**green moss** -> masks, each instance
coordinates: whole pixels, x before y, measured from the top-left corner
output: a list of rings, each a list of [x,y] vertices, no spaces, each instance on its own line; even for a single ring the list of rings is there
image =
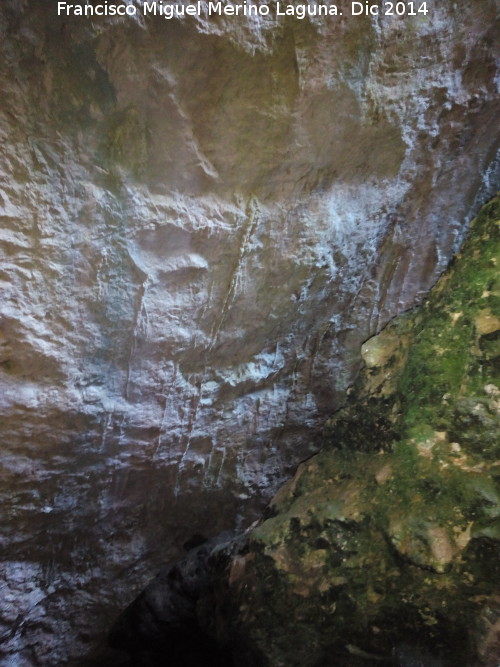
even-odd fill
[[[276,514],[253,531],[250,543],[254,559],[248,567],[246,582],[263,589],[257,605],[242,595],[254,614],[250,631],[269,664],[313,665],[350,664],[344,654],[348,644],[356,655],[390,656],[401,642],[422,642],[433,655],[457,664],[475,654],[474,634],[480,631],[483,616],[492,605],[492,582],[500,579],[500,521],[499,414],[497,323],[498,313],[498,278],[500,201],[496,199],[479,214],[459,257],[438,283],[423,306],[390,324],[380,338],[364,350],[369,364],[360,377],[345,408],[330,421],[324,438],[328,447],[300,467],[295,479],[281,491],[272,509]]]
[[[493,347],[483,340],[478,348],[479,336],[475,328],[475,321],[481,311],[488,307],[498,314],[498,296],[493,293],[498,287],[498,262],[500,258],[499,220],[500,216],[500,204],[498,198],[486,206],[472,225],[471,233],[463,248],[460,256],[429,297],[415,321],[415,329],[407,362],[398,387],[407,426],[411,427],[420,422],[432,423],[437,428],[447,426],[451,420],[451,406],[458,396],[483,392],[484,384],[499,380],[493,376],[494,368],[492,363],[481,363],[481,358],[486,350],[487,362],[491,362],[494,356]]]
[[[394,401],[377,398],[372,398],[365,403],[362,410],[352,410],[348,408],[338,414],[335,420],[334,428],[328,436],[328,442],[330,446],[350,451],[354,449],[358,451],[372,451],[391,447],[398,435],[397,428],[391,417],[391,412],[388,408],[393,405]]]

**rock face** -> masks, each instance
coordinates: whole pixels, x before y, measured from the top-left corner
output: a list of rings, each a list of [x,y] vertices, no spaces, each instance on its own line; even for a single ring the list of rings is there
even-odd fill
[[[362,347],[365,366],[344,408],[329,422],[325,435],[325,449],[301,465],[293,479],[281,488],[266,512],[269,517],[237,540],[207,544],[159,576],[125,613],[113,631],[112,641],[135,655],[134,665],[158,665],[159,646],[176,645],[172,629],[183,624],[201,637],[216,639],[233,657],[229,664],[255,667],[354,665],[362,664],[497,667],[500,657],[500,398],[499,378],[500,288],[498,261],[500,257],[500,201],[499,197],[482,210],[456,263],[440,280],[422,307],[396,319]],[[186,614],[186,595],[192,605]],[[193,571],[199,575],[193,586]]]
[[[191,18],[183,21],[56,17],[54,2],[3,0],[1,7],[0,203],[2,220],[0,403],[5,527],[3,541],[2,649],[9,663],[56,665],[87,655],[90,640],[124,601],[131,581],[141,586],[151,568],[179,553],[179,545],[195,531],[210,533],[251,521],[297,462],[318,448],[314,435],[327,415],[340,406],[360,364],[358,346],[393,316],[419,301],[458,247],[472,210],[498,184],[498,23],[495,0],[431,3],[427,17],[308,19]]]
[[[272,516],[250,534],[250,550],[232,576],[239,612],[238,629],[269,665],[328,665],[363,653],[404,665],[408,647],[425,647],[427,655],[422,664],[481,665],[497,666],[500,659],[499,569],[500,557],[500,395],[499,380],[500,286],[498,268],[500,253],[500,198],[485,208],[473,226],[473,233],[451,270],[441,278],[422,308],[392,322],[382,333],[362,346],[366,367],[346,406],[329,423],[326,449],[300,466],[295,478],[279,491],[271,506]]]

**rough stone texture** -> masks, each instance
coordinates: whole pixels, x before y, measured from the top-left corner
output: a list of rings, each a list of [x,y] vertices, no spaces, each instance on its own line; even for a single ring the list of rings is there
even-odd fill
[[[451,269],[441,279],[421,308],[395,320],[380,334],[362,347],[366,365],[345,407],[328,424],[325,450],[300,466],[294,478],[283,487],[270,505],[270,517],[250,533],[248,554],[233,563],[228,597],[232,602],[236,628],[264,665],[301,667],[340,664],[351,655],[400,664],[416,664],[403,657],[409,646],[427,651],[422,664],[431,664],[497,667],[499,663],[500,525],[500,271],[500,197],[486,206],[474,222],[471,235]]]
[[[56,665],[87,655],[92,640],[129,594],[121,581],[142,585],[150,569],[179,552],[178,546],[194,531],[210,533],[250,521],[295,464],[317,447],[313,435],[327,414],[340,405],[359,366],[359,346],[392,316],[417,302],[437,277],[460,242],[471,210],[497,184],[498,64],[496,1],[430,3],[430,16],[413,19],[252,20],[244,19],[165,21],[57,19],[53,2],[3,0],[0,8],[1,96],[1,383],[3,548],[2,645],[4,663]]]
[[[187,628],[207,643],[209,636],[233,655],[231,664],[247,667],[312,667],[367,664],[437,667],[497,667],[500,660],[500,351],[500,284],[498,268],[500,257],[500,201],[499,197],[486,207],[473,224],[472,234],[452,268],[440,280],[422,307],[396,319],[363,346],[365,366],[345,406],[329,422],[325,436],[325,449],[299,466],[296,475],[280,489],[267,510],[267,519],[236,540],[204,545],[155,579],[116,624],[112,636],[114,644],[131,652],[137,665],[160,665],[167,645],[172,651],[184,642],[176,628]]]

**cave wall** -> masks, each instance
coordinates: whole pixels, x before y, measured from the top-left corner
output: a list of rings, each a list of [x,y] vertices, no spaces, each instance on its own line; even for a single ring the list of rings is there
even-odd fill
[[[220,612],[210,615],[233,627],[217,634],[236,640],[235,665],[242,666],[351,667],[364,664],[437,667],[497,667],[500,660],[500,607],[499,603],[500,557],[500,284],[497,260],[500,256],[500,200],[498,196],[481,209],[459,254],[420,307],[392,320],[384,330],[361,346],[365,365],[351,391],[346,405],[327,422],[323,450],[299,466],[295,476],[280,489],[266,511],[267,519],[249,532],[247,548],[227,563],[224,595],[215,596]],[[201,622],[211,630],[209,614]]]
[[[326,416],[341,404],[360,364],[359,346],[393,316],[418,302],[443,270],[462,238],[472,211],[498,184],[498,26],[496,3],[439,2],[427,16],[413,19],[350,17],[305,20],[232,18],[141,21],[56,17],[54,3],[5,0],[0,9],[1,50],[0,157],[1,250],[0,361],[4,528],[3,650],[28,664],[60,664],[86,654],[90,640],[137,587],[195,531],[209,533],[251,521],[294,466],[317,446],[314,437]]]
[[[498,667],[500,657],[500,608],[498,592],[500,577],[500,284],[498,268],[500,253],[500,196],[482,207],[462,248],[421,305],[397,317],[361,347],[364,364],[344,406],[326,422],[322,451],[302,463],[269,503],[261,520],[237,534],[224,533],[190,550],[185,557],[163,568],[119,618],[110,632],[110,644],[128,652],[135,667],[164,666],[166,656],[181,656],[172,665],[214,664],[235,667],[362,667],[369,664],[384,667]]]

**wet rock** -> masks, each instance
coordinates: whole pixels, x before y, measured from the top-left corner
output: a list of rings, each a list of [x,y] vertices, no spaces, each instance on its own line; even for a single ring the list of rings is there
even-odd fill
[[[209,535],[251,522],[299,462],[317,450],[323,420],[342,404],[360,366],[359,346],[395,315],[420,301],[458,248],[476,204],[498,187],[498,22],[496,0],[436,2],[426,18],[262,19],[120,20],[55,16],[55,2],[3,0],[0,7],[1,107],[0,205],[1,209],[0,418],[2,433],[4,557],[2,588],[3,660],[59,665],[86,656],[114,614],[163,562],[180,556],[181,546],[195,532]],[[477,345],[491,359],[494,342],[487,318],[480,316]],[[384,418],[375,429],[391,441],[391,420]],[[363,436],[367,452],[372,448],[373,432],[368,428]]]
[[[499,415],[485,409],[497,395],[498,376],[477,345],[476,315],[487,305],[495,314],[499,312],[496,259],[500,250],[500,198],[482,209],[462,250],[421,307],[391,322],[375,341],[369,341],[363,350],[374,350],[349,397],[347,406],[328,422],[323,451],[301,464],[295,476],[279,491],[267,510],[266,518],[248,532],[233,555],[212,572],[213,589],[207,596],[217,622],[211,632],[232,655],[233,665],[310,667],[366,664],[495,667],[500,660],[498,586],[500,579],[500,510]],[[456,429],[457,406],[472,419]],[[377,426],[383,414],[391,427],[391,437]],[[126,622],[134,618],[125,611]],[[365,441],[371,431],[370,447]]]
[[[271,503],[271,515],[249,534],[249,552],[231,591],[237,628],[269,665],[329,665],[353,650],[396,664],[497,665],[500,658],[498,650],[498,576],[500,496],[499,477],[499,415],[491,401],[497,397],[498,368],[478,345],[477,313],[499,313],[497,260],[500,247],[500,199],[496,199],[481,212],[460,255],[420,308],[392,322],[379,336],[362,347],[366,366],[348,400],[348,405],[329,421],[325,449],[300,467],[296,476]],[[382,415],[391,426],[392,439],[379,426]],[[371,431],[370,449],[365,445]]]

